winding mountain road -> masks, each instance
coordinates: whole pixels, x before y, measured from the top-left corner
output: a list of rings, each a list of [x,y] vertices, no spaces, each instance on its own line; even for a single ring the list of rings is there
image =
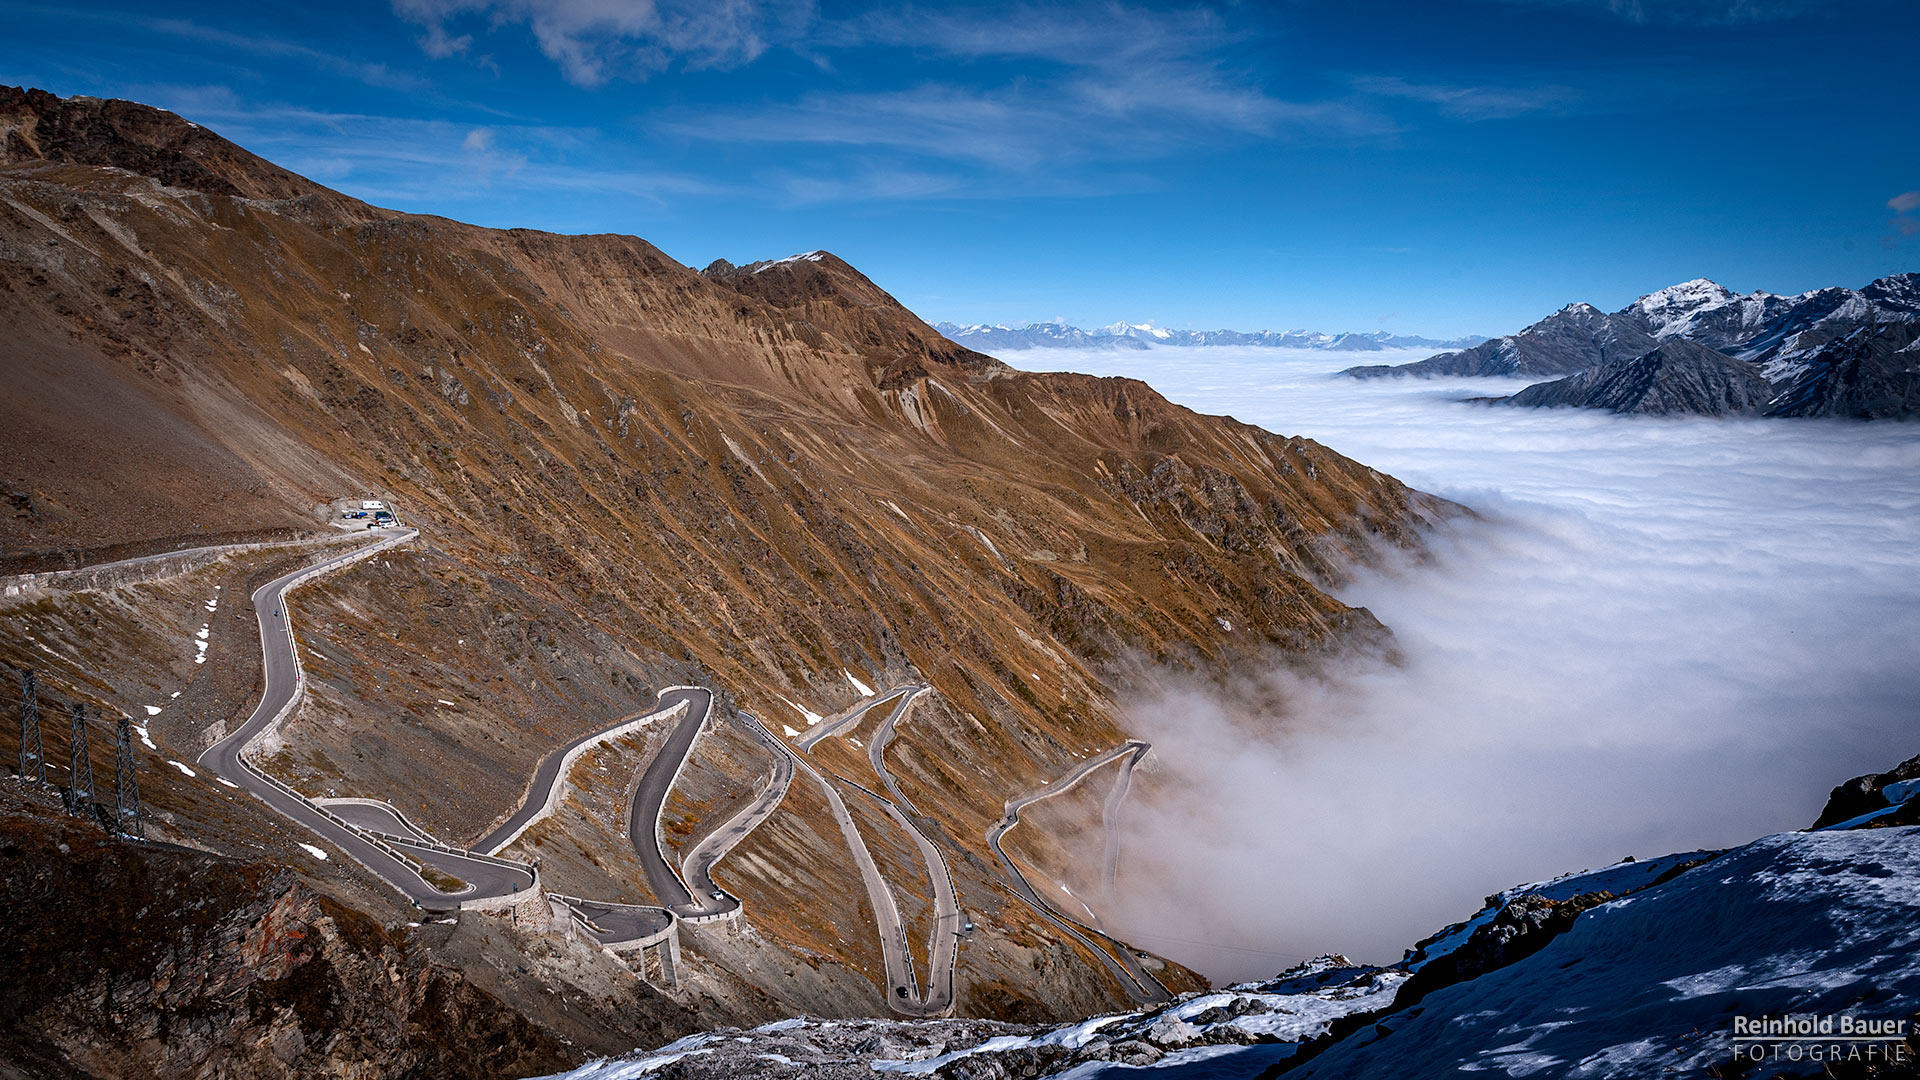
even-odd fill
[[[824,738],[850,734],[870,711],[892,699],[896,703],[875,734],[868,749],[870,761],[891,798],[830,770],[819,770],[796,754],[793,758],[813,776],[821,788],[862,875],[879,931],[890,1008],[909,1016],[939,1016],[952,1009],[959,940],[962,922],[949,865],[922,823],[924,819],[901,792],[885,765],[884,751],[894,736],[895,728],[917,696],[929,689],[917,684],[892,689],[874,699],[861,702],[795,740],[802,750],[809,750]],[[928,868],[934,895],[934,917],[928,940],[929,973],[925,990],[920,987],[897,901],[874,861],[833,780],[863,794],[912,838]]]
[[[655,907],[562,897],[595,941],[614,946],[657,936],[680,918],[710,917],[739,911],[740,902],[712,886],[710,868],[777,809],[794,775],[789,754],[779,755],[774,773],[752,804],[698,845],[688,858],[689,874],[703,890],[697,895],[687,888],[666,859],[659,835],[664,802],[712,708],[712,692],[699,687],[674,687],[661,692],[654,708],[584,734],[546,755],[536,767],[521,806],[470,850],[442,843],[388,802],[369,798],[309,798],[247,761],[248,752],[292,713],[305,693],[305,679],[286,598],[300,585],[419,537],[416,529],[398,528],[372,531],[375,541],[287,573],[257,588],[252,595],[261,642],[264,684],[260,701],[246,721],[197,756],[197,765],[261,800],[277,813],[317,834],[426,910],[442,911],[538,895],[536,867],[494,855],[552,811],[574,759],[596,741],[610,740],[664,716],[681,714],[682,719],[636,783],[629,830],[651,886],[671,907]],[[463,888],[447,892],[421,876],[427,864],[461,880]],[[228,546],[163,553],[109,565],[132,565],[188,554],[222,554]],[[772,746],[785,747],[755,721],[750,728]],[[348,538],[327,537],[319,543],[339,543]]]
[[[1083,925],[1051,905],[1031,884],[1001,846],[1004,835],[1020,823],[1020,810],[1033,803],[1066,793],[1100,767],[1118,759],[1125,758],[1121,783],[1129,782],[1131,770],[1152,747],[1141,740],[1132,740],[1081,763],[1058,782],[1006,801],[1004,817],[986,832],[986,841],[1011,880],[1013,893],[1092,951],[1118,979],[1131,1000],[1144,1005],[1169,1001],[1172,993],[1141,966],[1132,948],[1102,931]],[[1106,847],[1107,858],[1112,861],[1117,849],[1110,834]],[[1111,821],[1113,799],[1110,795],[1104,817]],[[1102,940],[1111,948],[1097,944],[1089,934]]]
[[[770,746],[775,751],[775,766],[766,781],[760,786],[755,799],[725,823],[701,839],[685,856],[682,863],[682,878],[694,894],[711,896],[718,889],[711,877],[712,868],[748,835],[766,821],[778,808],[791,786],[795,771],[793,760],[776,738],[751,716],[741,713],[743,724],[749,732]]]
[[[703,688],[681,687],[662,692],[659,703],[664,706],[686,701],[688,708],[659,751],[640,774],[628,815],[628,835],[656,900],[682,918],[704,918],[738,911],[740,901],[718,889],[697,895],[684,882],[665,853],[661,822],[666,799],[683,768],[696,740],[711,713],[712,692]]]
[[[936,829],[901,790],[885,764],[885,752],[895,736],[897,724],[903,720],[915,699],[929,689],[925,684],[905,687],[900,699],[868,743],[869,761],[891,799],[882,801],[890,816],[913,837],[931,878],[934,894],[934,919],[929,938],[929,962],[931,970],[922,1004],[929,1013],[943,1012],[952,1006],[954,995],[954,979],[962,922],[956,891],[945,855],[929,834]]]
[[[653,708],[625,716],[608,725],[580,736],[544,756],[535,768],[521,806],[504,821],[475,843],[475,849],[494,855],[510,845],[535,823],[550,815],[557,808],[558,796],[567,773],[578,756],[595,743],[612,740],[683,708],[691,707],[691,698],[663,690]]]
[[[902,694],[907,694],[911,687],[903,687],[890,690],[873,698],[864,698],[838,713],[807,729],[793,743],[804,753],[810,753],[813,747],[825,738],[840,734],[856,727],[869,711]]]
[[[555,896],[570,907],[581,918],[585,932],[599,944],[613,946],[656,936],[671,927],[676,917],[664,908]]]
[[[418,537],[416,529],[380,530],[378,541],[293,571],[258,587],[252,596],[262,644],[264,687],[260,703],[240,728],[206,748],[196,760],[201,767],[248,791],[286,818],[306,827],[363,865],[422,908],[446,911],[480,899],[511,896],[531,889],[538,879],[532,867],[468,853],[434,851],[428,858],[412,844],[389,842],[356,827],[245,761],[246,750],[290,715],[304,693],[305,684],[285,597],[304,582],[362,560]],[[412,860],[428,861],[467,883],[468,888],[450,894],[425,881]]]
[[[849,734],[873,708],[895,701],[867,747],[869,760],[887,795],[814,766],[752,716],[740,714],[750,731],[778,752],[775,767],[750,803],[688,851],[678,872],[666,855],[662,827],[665,803],[713,709],[712,691],[694,686],[662,690],[653,710],[627,716],[548,753],[536,767],[522,805],[469,850],[441,843],[390,804],[374,799],[310,799],[247,761],[247,752],[292,713],[304,694],[305,680],[285,598],[303,583],[417,538],[417,529],[378,530],[377,541],[286,574],[257,588],[252,596],[261,639],[264,686],[260,702],[242,725],[201,752],[196,762],[332,844],[426,910],[447,910],[538,895],[536,867],[494,856],[551,811],[573,761],[586,747],[667,715],[681,716],[664,744],[636,779],[628,816],[628,836],[661,908],[563,897],[590,935],[604,945],[634,942],[660,934],[678,919],[706,920],[738,913],[742,902],[712,882],[712,867],[779,808],[799,768],[818,783],[860,871],[881,939],[889,1008],[908,1016],[940,1016],[952,1009],[961,918],[948,862],[930,834],[938,829],[918,811],[886,768],[885,753],[913,702],[928,687],[909,684],[855,705],[796,740],[805,751],[825,738]],[[1040,896],[1001,847],[1001,838],[1018,824],[1021,807],[1068,791],[1101,765],[1129,757],[1102,810],[1109,827],[1102,878],[1111,887],[1118,852],[1111,828],[1134,767],[1150,746],[1133,740],[1079,766],[1058,784],[1008,800],[1005,817],[986,836],[1021,899],[1096,953],[1136,1002],[1164,1002],[1170,995],[1123,943],[1067,917]],[[837,781],[869,798],[912,837],[929,872],[934,895],[927,987],[921,991],[897,902],[835,785]],[[450,893],[428,882],[420,871],[426,864],[460,879],[464,887]],[[1091,940],[1089,933],[1114,946],[1112,952]]]

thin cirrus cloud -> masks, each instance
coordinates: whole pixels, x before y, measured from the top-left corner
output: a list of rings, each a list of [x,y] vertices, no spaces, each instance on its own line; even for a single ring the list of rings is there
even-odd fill
[[[148,33],[218,50],[229,56],[255,60],[264,57],[292,60],[334,76],[351,80],[378,89],[414,93],[431,90],[431,84],[422,77],[386,64],[356,59],[280,38],[262,35],[239,33],[182,18],[137,18],[133,23]],[[62,18],[85,19],[103,26],[122,18],[113,12],[62,12]]]
[[[1167,84],[1159,96],[1145,82],[1078,78],[1050,87],[1017,85],[986,90],[934,83],[899,91],[868,93],[813,93],[789,104],[745,110],[711,110],[657,118],[657,130],[683,137],[725,142],[874,147],[1010,170],[1032,170],[1047,164],[1153,157],[1200,134],[1193,125],[1269,136],[1287,130],[1363,133],[1382,128],[1377,118],[1343,103],[1295,104],[1254,95],[1231,97],[1203,86]]]
[[[1632,23],[1718,26],[1779,21],[1820,12],[1824,6],[1811,0],[1506,0],[1514,6],[1586,10]]]
[[[1050,164],[1151,158],[1220,135],[1248,138],[1363,137],[1391,133],[1396,125],[1367,103],[1348,99],[1292,100],[1271,93],[1231,65],[1228,50],[1247,41],[1208,12],[1156,12],[1117,6],[1065,10],[1016,8],[985,13],[891,9],[815,28],[810,45],[827,50],[879,49],[942,58],[951,75],[910,87],[852,91],[818,90],[770,107],[691,111],[654,118],[662,132],[709,141],[878,148],[1002,169],[1028,171]]]
[[[669,171],[577,166],[554,160],[554,151],[574,151],[598,138],[591,130],[528,124],[476,126],[446,120],[320,110],[279,103],[253,101],[223,86],[153,84],[131,88],[139,97],[217,127],[223,135],[302,174],[379,204],[408,208],[493,198],[507,192],[539,193],[574,192],[632,197],[659,204],[674,196],[742,198],[743,189],[702,177]]]
[[[654,133],[691,142],[815,148],[830,159],[810,163],[807,176],[774,183],[790,202],[961,197],[998,189],[999,178],[1051,176],[1069,188],[1075,168],[1164,158],[1188,149],[1218,150],[1225,142],[1361,140],[1394,136],[1411,101],[1452,122],[1497,119],[1563,105],[1575,95],[1563,87],[1448,86],[1380,76],[1332,86],[1330,94],[1281,95],[1242,69],[1248,55],[1271,47],[1259,25],[1201,8],[1167,11],[1117,4],[953,10],[898,6],[828,20],[806,3],[737,0],[700,7],[667,0],[622,4],[607,0],[394,0],[395,13],[425,29],[420,47],[431,56],[472,55],[477,32],[523,26],[566,79],[581,86],[648,77],[676,63],[685,68],[742,66],[779,47],[815,61],[823,81],[751,106],[681,106],[644,119]],[[864,85],[832,78],[837,59],[872,52],[937,60],[938,75],[907,85]],[[850,152],[891,157],[885,162],[830,160]]]
[[[1398,76],[1369,76],[1355,79],[1355,88],[1366,95],[1419,102],[1434,106],[1443,116],[1468,122],[1509,118],[1532,112],[1561,108],[1577,100],[1577,92],[1565,86],[1513,87],[1467,86],[1412,82]]]
[[[542,54],[558,65],[566,80],[580,86],[597,86],[616,78],[643,79],[677,62],[690,69],[734,67],[758,58],[795,18],[806,18],[812,8],[805,3],[758,3],[753,0],[394,0],[393,9],[400,18],[422,27],[421,47],[428,56],[441,59],[472,53],[475,38],[469,27],[527,26]]]
[[[1394,129],[1378,112],[1353,101],[1295,101],[1273,96],[1221,62],[1221,51],[1247,37],[1207,11],[1159,12],[1117,5],[1046,9],[1018,7],[960,13],[886,7],[839,20],[822,19],[809,3],[738,0],[699,4],[670,0],[393,0],[396,14],[424,30],[418,44],[430,57],[475,56],[478,33],[522,26],[568,81],[586,87],[649,77],[677,64],[685,69],[742,67],[778,46],[810,57],[828,71],[830,54],[854,50],[930,54],[960,62],[1016,68],[885,89],[817,90],[769,107],[688,110],[655,118],[660,131],[702,141],[868,147],[1008,169],[1032,169],[1044,161],[1152,157],[1151,145],[1221,133],[1263,137],[1305,134],[1369,135]]]

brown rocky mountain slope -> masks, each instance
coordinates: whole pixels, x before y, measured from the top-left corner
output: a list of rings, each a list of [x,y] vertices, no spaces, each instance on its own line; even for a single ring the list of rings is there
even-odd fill
[[[1302,655],[1383,634],[1376,620],[1322,590],[1382,547],[1418,547],[1420,526],[1451,508],[1322,446],[1177,407],[1138,381],[1018,372],[942,338],[857,271],[830,254],[693,272],[638,238],[494,230],[374,208],[293,175],[176,116],[139,105],[0,88],[0,467],[10,503],[0,523],[0,573],[322,524],[315,507],[346,493],[379,493],[423,532],[418,543],[313,587],[300,601],[315,690],[288,726],[277,769],[308,790],[391,798],[447,839],[470,842],[515,804],[536,759],[569,737],[639,709],[667,682],[698,681],[779,731],[858,700],[846,672],[876,687],[920,680],[933,686],[888,754],[894,772],[948,847],[962,903],[983,928],[961,953],[961,1012],[1038,1019],[1120,1001],[1117,984],[1001,891],[982,837],[1006,799],[1121,741],[1114,698],[1140,664],[1170,663],[1215,672],[1277,650]],[[756,991],[815,1012],[878,1012],[877,950],[846,853],[820,799],[797,784],[780,814],[719,868],[758,933]],[[695,835],[754,785],[751,745],[695,751],[672,835]],[[164,752],[188,760],[229,717],[177,705],[154,722]],[[140,693],[114,682],[113,640],[97,641],[96,680],[72,692],[137,715]],[[647,900],[644,887],[604,862],[567,891]],[[875,844],[898,892],[925,881],[908,843]],[[811,1003],[781,989],[795,957],[825,974]],[[45,661],[8,622],[0,660]],[[223,627],[208,668],[257,645]],[[801,916],[763,898],[798,896],[813,905]]]

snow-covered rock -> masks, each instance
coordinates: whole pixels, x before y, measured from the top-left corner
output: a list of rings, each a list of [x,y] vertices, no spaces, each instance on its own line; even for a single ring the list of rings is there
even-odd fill
[[[1384,1009],[1409,976],[1402,971],[1356,966],[1336,958],[1322,958],[1261,984],[1237,986],[1221,992],[1183,995],[1164,1006],[1044,1028],[965,1020],[789,1020],[744,1032],[730,1029],[690,1036],[657,1050],[591,1063],[562,1076],[567,1080],[624,1080],[644,1076],[689,1080],[718,1080],[722,1078],[935,1076],[979,1080],[1045,1075],[1081,1078],[1143,1071],[1190,1077],[1198,1062],[1251,1074],[1293,1053],[1304,1041],[1326,1036],[1341,1019]]]
[[[1293,1073],[1297,1078],[1460,1076],[1638,1077],[1701,1074],[1763,1044],[1735,1040],[1734,1017],[1846,1014],[1856,1020],[1910,1020],[1920,1009],[1920,827],[1790,834],[1766,837],[1655,888],[1593,908],[1544,948],[1517,963],[1429,994],[1418,1006],[1341,1041]],[[1801,1060],[1769,1061],[1750,1075],[1820,1075],[1824,1065],[1801,1050]]]

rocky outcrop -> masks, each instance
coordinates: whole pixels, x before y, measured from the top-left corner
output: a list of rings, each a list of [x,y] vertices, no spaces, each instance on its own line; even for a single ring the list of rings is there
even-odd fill
[[[930,374],[930,368],[970,376],[991,376],[1011,371],[1004,364],[944,338],[852,266],[830,252],[818,251],[782,259],[754,262],[738,268],[719,259],[702,271],[703,276],[765,303],[796,320],[790,325],[804,337],[810,330],[823,343],[826,335],[852,346],[875,365],[871,376],[881,389],[898,389]]]
[[[1920,415],[1920,320],[1907,323],[1862,327],[1805,354],[1766,409],[1770,416],[1829,417],[1880,419]]]
[[[1536,384],[1505,400],[1513,406],[1563,406],[1605,409],[1614,413],[1723,415],[1756,413],[1767,406],[1775,391],[1758,367],[1686,340],[1672,340],[1638,357],[1606,363],[1556,381]]]
[[[301,203],[331,215],[367,219],[384,214],[243,150],[217,134],[171,113],[128,101],[78,96],[63,98],[40,89],[0,86],[0,163],[76,165],[113,168],[178,189],[212,195]]]
[[[1891,785],[1920,778],[1920,754],[1886,771],[1855,777],[1835,787],[1821,813],[1811,827],[1818,829],[1854,819],[1890,806],[1884,790]],[[1920,799],[1913,799],[1913,809],[1920,809]]]
[[[1637,356],[1658,344],[1640,319],[1607,314],[1585,303],[1570,305],[1516,334],[1490,340],[1468,349],[1440,354],[1411,364],[1362,366],[1347,369],[1340,374],[1360,378],[1407,375],[1421,377],[1474,377],[1562,375]]]
[[[550,1070],[576,1060],[576,1053],[398,933],[309,889],[283,870],[156,843],[132,844],[58,815],[17,808],[0,813],[0,885],[7,897],[7,928],[0,936],[0,1076],[352,1078],[416,1075],[493,1078]]]
[[[569,1076],[585,1080],[597,1075],[657,1075],[678,1080],[757,1080],[800,1076],[844,1080],[904,1071],[951,1080],[1013,1080],[1109,1067],[1123,1074],[1139,1068],[1249,1051],[1260,1057],[1237,1073],[1250,1076],[1298,1047],[1332,1036],[1389,1007],[1407,977],[1401,972],[1356,965],[1339,957],[1321,957],[1263,983],[1238,985],[1219,992],[1185,994],[1162,1007],[1107,1015],[1052,1028],[962,1021],[819,1021],[801,1018],[746,1031],[722,1030],[693,1035],[657,1049],[587,1066]]]
[[[1421,965],[1407,983],[1397,1001],[1401,1007],[1410,1006],[1441,987],[1467,980],[1516,962],[1540,950],[1555,937],[1565,932],[1582,912],[1616,898],[1607,891],[1595,891],[1557,900],[1537,895],[1523,895],[1501,906],[1493,918],[1473,931],[1469,939],[1452,950]]]

